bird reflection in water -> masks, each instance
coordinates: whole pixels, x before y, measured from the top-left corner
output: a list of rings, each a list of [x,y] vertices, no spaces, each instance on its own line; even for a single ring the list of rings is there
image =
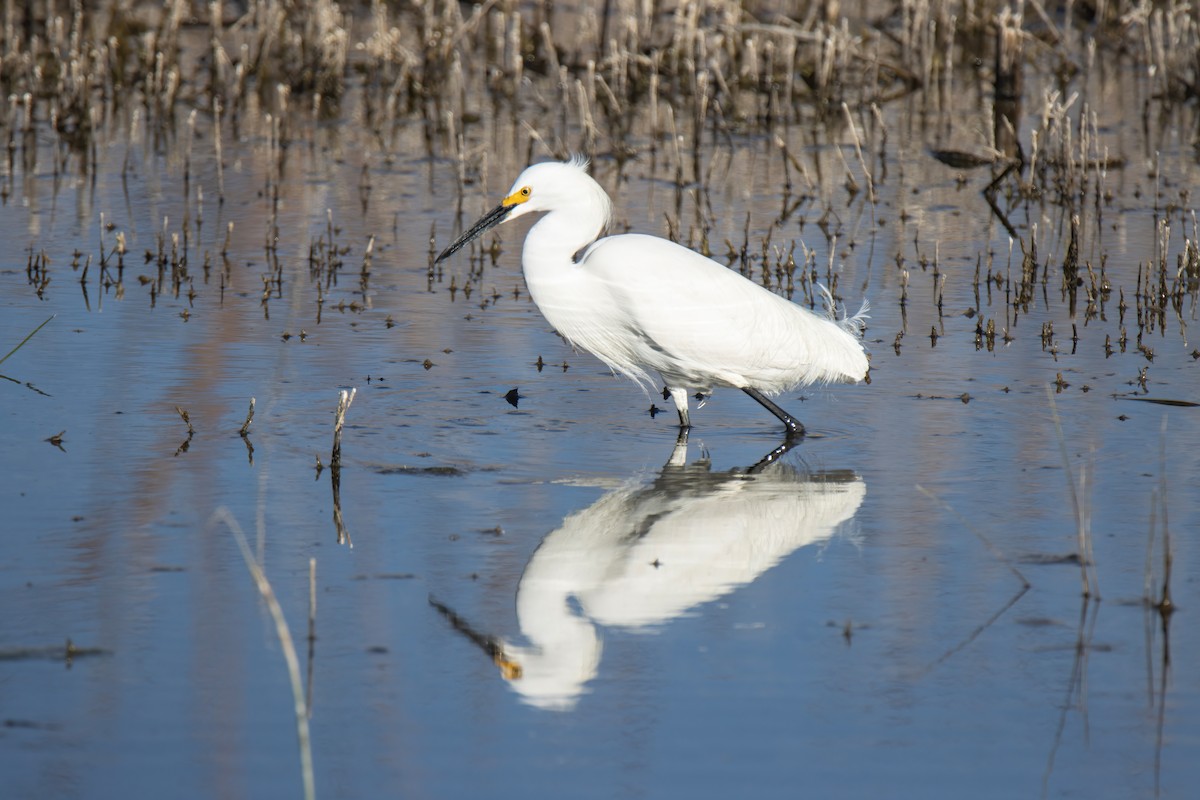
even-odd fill
[[[682,434],[669,461],[652,482],[633,481],[602,496],[591,506],[565,518],[561,526],[544,539],[524,569],[517,591],[517,614],[524,645],[479,633],[448,607],[431,598],[431,602],[458,629],[486,651],[525,701],[539,707],[563,710],[572,708],[598,670],[602,649],[601,626],[643,631],[663,624],[693,608],[720,597],[753,580],[799,548],[829,540],[857,511],[866,493],[864,481],[851,471],[805,471],[780,461],[776,450],[751,468],[712,473],[706,459],[687,464],[687,436]]]

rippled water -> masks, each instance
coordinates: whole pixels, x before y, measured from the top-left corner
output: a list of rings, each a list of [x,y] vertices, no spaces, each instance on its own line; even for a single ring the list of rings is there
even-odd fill
[[[1195,684],[1200,455],[1197,408],[1146,401],[1198,401],[1194,297],[1135,347],[1137,268],[1155,256],[1156,204],[1196,182],[1194,158],[1169,127],[1156,160],[1134,142],[1108,180],[1116,195],[1080,256],[1105,265],[1115,290],[1102,319],[1072,319],[1058,285],[1065,233],[1052,209],[1022,206],[1021,236],[1035,223],[1052,277],[1015,321],[999,282],[976,301],[976,265],[1002,276],[1019,270],[1020,256],[979,192],[991,176],[956,171],[929,158],[911,108],[887,108],[889,170],[875,207],[839,187],[844,164],[833,147],[796,128],[789,145],[814,165],[812,196],[787,214],[774,145],[751,136],[714,149],[712,193],[678,195],[651,158],[597,159],[592,171],[615,198],[619,228],[692,237],[697,204],[712,204],[714,253],[772,234],[779,247],[803,236],[823,279],[831,259],[846,303],[870,298],[871,384],[800,391],[782,399],[812,434],[775,467],[749,470],[780,442],[777,422],[739,392],[719,391],[694,415],[690,443],[677,445],[674,412],[557,339],[527,297],[517,265],[523,223],[501,231],[499,260],[476,276],[463,256],[429,280],[429,253],[496,201],[523,164],[524,144],[500,143],[461,201],[454,160],[426,158],[415,128],[382,151],[348,120],[306,128],[288,153],[271,235],[271,143],[251,135],[227,143],[222,204],[211,154],[194,158],[185,195],[178,148],[159,151],[138,124],[101,142],[95,185],[43,148],[32,174],[15,167],[0,224],[8,249],[0,268],[0,351],[6,352],[51,315],[53,320],[0,367],[0,514],[7,537],[0,569],[0,771],[13,797],[270,796],[301,793],[295,717],[280,644],[230,531],[234,520],[257,550],[301,651],[318,795],[653,797],[797,796],[1185,796],[1200,777],[1200,695]],[[1071,480],[1090,525],[1100,602],[1082,599]],[[1159,592],[1164,521],[1169,529],[1175,614],[1164,618],[1144,604],[1148,571]],[[187,279],[176,297],[153,261],[186,226]],[[309,251],[331,233],[344,260],[334,284],[310,274]],[[355,387],[336,482],[328,466],[338,392]],[[102,287],[98,257],[127,235],[123,288]],[[1008,328],[1013,340],[979,347],[970,308]],[[316,640],[306,642],[310,559],[316,561]],[[44,253],[50,279],[39,296],[27,264]],[[238,436],[252,396],[257,409],[247,437]],[[360,282],[368,239],[375,237],[366,285]],[[1099,127],[1122,125],[1117,101]],[[1172,255],[1193,230],[1168,233]],[[933,300],[943,274],[942,315]]]

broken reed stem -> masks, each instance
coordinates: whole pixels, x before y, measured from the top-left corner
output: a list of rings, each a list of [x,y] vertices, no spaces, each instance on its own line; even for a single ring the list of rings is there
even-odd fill
[[[302,687],[298,657],[283,611],[264,572],[254,557],[247,540],[239,524],[227,508],[223,507],[216,510],[210,520],[210,525],[222,521],[234,535],[248,570],[273,619],[276,631],[286,663],[292,690],[301,760],[301,769],[305,800],[315,800],[315,789],[311,745],[308,722],[308,709]]]
[[[174,408],[187,426],[187,431],[189,436],[194,434],[194,428],[190,420],[189,412],[178,405]]]
[[[1081,570],[1082,592],[1084,597],[1100,598],[1097,579],[1093,570],[1089,574],[1089,566],[1092,562],[1091,555],[1090,527],[1082,510],[1067,450],[1064,434],[1054,398],[1054,390],[1050,384],[1046,388],[1061,455],[1067,479],[1069,493],[1076,522]],[[1086,469],[1081,476],[1081,481],[1086,482]]]
[[[239,431],[239,434],[243,437],[247,436],[254,417],[255,407],[255,398],[252,397],[250,401],[248,413],[245,421]]]
[[[345,416],[356,394],[356,388],[352,388],[349,392],[344,390],[340,392],[338,405],[335,415],[335,427],[330,467],[340,467],[341,455],[341,438],[345,420]]]

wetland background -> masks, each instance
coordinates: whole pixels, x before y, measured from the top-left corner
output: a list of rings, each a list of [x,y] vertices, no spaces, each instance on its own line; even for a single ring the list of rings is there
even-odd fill
[[[895,796],[1187,797],[1200,780],[1197,601],[1200,458],[1196,324],[1200,269],[1195,201],[1200,12],[1192,3],[443,3],[9,3],[3,4],[0,313],[0,527],[0,773],[11,797],[379,795],[457,797],[492,792],[554,797]],[[782,398],[811,433],[782,463],[751,477],[745,470],[779,443],[776,421],[739,393],[720,390],[697,412],[689,450],[677,447],[674,412],[555,337],[520,282],[518,224],[435,270],[432,255],[500,197],[527,162],[583,152],[616,204],[616,227],[672,237],[807,305],[822,282],[851,309],[870,299],[871,384],[814,389]],[[296,646],[295,671],[253,574],[259,567]],[[339,393],[353,389],[335,468],[331,452]]]

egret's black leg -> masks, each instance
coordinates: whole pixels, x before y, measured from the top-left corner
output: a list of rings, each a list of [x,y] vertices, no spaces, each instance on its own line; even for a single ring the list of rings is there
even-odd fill
[[[756,389],[747,387],[743,391],[773,414],[785,425],[788,441],[795,437],[802,437],[805,432],[804,426],[787,412]]]

